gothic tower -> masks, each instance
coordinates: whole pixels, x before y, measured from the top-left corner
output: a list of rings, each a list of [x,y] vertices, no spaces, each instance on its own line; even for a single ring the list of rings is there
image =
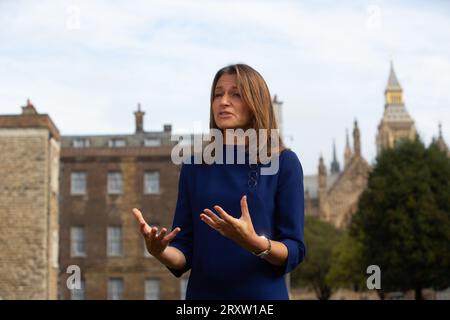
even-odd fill
[[[344,167],[347,167],[348,163],[349,165],[350,160],[352,157],[353,156],[349,141],[349,139],[348,128],[346,131],[346,146],[344,152]]]
[[[403,96],[403,91],[400,85],[391,62],[390,71],[388,82],[385,92],[385,107],[383,117],[380,122],[378,127],[378,131],[376,139],[377,153],[379,154],[384,148],[391,148],[395,146],[396,142],[402,139],[414,140],[416,136],[416,131],[413,119],[411,117],[405,107]]]
[[[340,165],[338,161],[337,162],[336,151],[336,145],[334,140],[333,143],[333,161],[331,163],[331,175],[340,173]]]
[[[354,123],[353,137],[354,151],[355,156],[361,156],[361,146],[360,135],[360,131],[358,127],[357,120],[355,120]]]

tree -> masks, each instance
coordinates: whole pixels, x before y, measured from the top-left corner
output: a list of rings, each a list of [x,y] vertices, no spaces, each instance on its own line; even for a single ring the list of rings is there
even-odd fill
[[[449,273],[450,263],[450,159],[433,144],[428,150],[418,138],[414,141],[403,141],[394,148],[383,151],[376,160],[376,164],[369,177],[368,186],[361,196],[358,209],[352,220],[349,234],[362,244],[362,260],[364,265],[378,265],[381,269],[381,283],[383,291],[399,291],[414,290],[416,299],[422,299],[422,289],[431,287],[437,289],[448,287],[450,283]]]
[[[366,283],[366,278],[365,274],[366,270],[362,261],[362,245],[347,232],[342,237],[336,246],[332,249],[331,263],[331,267],[326,277],[326,282],[334,288],[341,288],[345,287],[354,289],[358,291],[360,289],[365,287]]]
[[[320,220],[312,216],[307,215],[305,218],[305,239],[306,253],[305,260],[292,274],[292,282],[293,286],[304,286],[311,287],[315,292],[318,299],[325,300],[331,296],[331,289],[325,279],[331,264],[331,253],[333,248],[340,238],[340,232],[331,224]]]

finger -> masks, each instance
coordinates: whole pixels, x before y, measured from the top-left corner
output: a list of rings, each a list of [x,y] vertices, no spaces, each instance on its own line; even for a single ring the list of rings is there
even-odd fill
[[[223,210],[220,206],[216,205],[215,207],[214,205],[214,209],[219,213],[223,220],[224,220],[229,223],[233,225],[235,224],[235,218],[231,216]]]
[[[162,229],[158,235],[157,234],[157,239],[159,240],[163,239],[167,232],[167,229],[166,228],[162,228]]]
[[[132,210],[133,214],[137,220],[141,225],[146,224],[146,222],[140,210],[136,208],[135,208]]]
[[[144,225],[141,225],[141,232],[144,236],[148,237],[150,236],[151,228],[149,225],[145,223]]]
[[[149,238],[150,236],[150,240],[152,240],[152,241],[156,239],[156,235],[158,231],[157,227],[152,227],[150,233]]]
[[[241,199],[240,203],[241,205],[241,210],[242,216],[243,218],[250,219],[250,215],[248,207],[247,198],[247,197],[245,194]]]
[[[201,214],[200,216],[201,220],[210,226],[211,228],[216,229],[218,227],[216,223],[208,216],[205,214]]]
[[[220,218],[213,212],[209,209],[204,209],[203,213],[209,218],[216,224],[219,224],[223,222],[221,218]]]
[[[172,241],[175,237],[181,230],[182,229],[178,227],[176,228],[170,232],[167,236],[165,236],[163,240],[168,242]]]

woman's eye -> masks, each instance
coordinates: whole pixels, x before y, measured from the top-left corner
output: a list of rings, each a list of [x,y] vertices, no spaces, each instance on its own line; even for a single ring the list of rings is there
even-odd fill
[[[218,97],[223,95],[220,93],[215,93],[214,97]]]
[[[233,96],[241,97],[240,96],[240,94],[238,93],[234,93]]]

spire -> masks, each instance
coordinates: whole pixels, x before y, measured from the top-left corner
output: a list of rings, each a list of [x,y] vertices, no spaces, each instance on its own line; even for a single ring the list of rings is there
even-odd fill
[[[355,155],[361,155],[361,151],[360,134],[360,130],[359,130],[357,121],[355,118],[354,124],[353,137],[354,149]]]
[[[321,153],[319,160],[319,164],[318,168],[319,174],[319,189],[325,189],[326,187],[326,178],[327,180],[326,173],[326,168],[324,162],[324,160],[322,155]]]
[[[387,86],[385,90],[385,108],[386,108],[391,105],[403,105],[403,91],[400,85],[394,70],[392,60],[390,66],[390,71]]]
[[[144,132],[143,122],[143,118],[145,114],[145,112],[141,111],[141,105],[142,104],[138,103],[138,109],[135,113],[134,111],[136,127],[135,133],[140,133]]]
[[[390,66],[390,72],[388,80],[388,82],[386,90],[402,90],[394,70],[393,63],[391,59]]]
[[[331,163],[331,167],[330,165],[331,170],[331,174],[336,174],[340,172],[340,165],[338,161],[337,162],[336,151],[336,147],[335,140],[333,140],[333,161]]]
[[[437,143],[437,145],[441,151],[446,152],[450,151],[449,150],[447,145],[443,137],[442,132],[442,125],[439,121],[439,131],[438,138],[436,139],[433,138],[433,143]]]
[[[344,165],[345,167],[349,164],[352,157],[352,151],[350,146],[349,137],[349,133],[347,128],[346,130],[346,146],[344,152]]]

